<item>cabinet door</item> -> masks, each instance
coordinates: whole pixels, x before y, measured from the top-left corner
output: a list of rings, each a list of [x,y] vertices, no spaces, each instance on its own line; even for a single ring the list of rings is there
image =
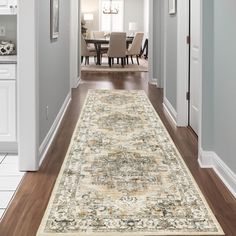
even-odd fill
[[[6,80],[0,80],[0,142],[16,141],[16,108],[15,81],[13,80],[8,81]]]
[[[4,15],[17,14],[17,0],[0,0],[0,16],[1,14]]]

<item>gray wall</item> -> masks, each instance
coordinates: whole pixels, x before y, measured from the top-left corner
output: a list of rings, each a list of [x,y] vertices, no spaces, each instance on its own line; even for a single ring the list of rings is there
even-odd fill
[[[214,143],[216,153],[227,163],[230,168],[236,172],[236,158],[235,150],[236,140],[235,136],[236,132],[236,108],[235,104],[236,92],[236,62],[235,58],[236,54],[236,26],[235,28],[236,16],[235,12],[236,6],[236,0],[230,0],[224,1],[220,0],[214,0],[214,31],[215,40],[214,55],[215,59],[214,88],[214,105],[215,109],[214,116],[215,121],[214,134],[215,138]]]
[[[93,31],[98,31],[99,29],[99,0],[81,0],[81,19],[83,19],[84,15],[84,13],[92,13],[94,18],[93,21],[85,23],[87,24],[84,26],[88,29],[87,33],[90,34],[92,30]],[[91,34],[90,36],[92,36]]]
[[[124,0],[124,31],[128,33],[130,33],[129,30],[129,22],[137,22],[138,30],[136,31],[144,31],[144,21],[143,17],[144,9],[144,0]]]
[[[213,44],[214,36],[214,0],[209,0],[207,1],[203,1],[203,46],[203,65],[202,69],[203,73],[202,82],[202,100],[203,98],[202,107],[202,148],[206,151],[212,151],[213,149],[214,141],[213,143],[214,125],[213,121],[214,115],[214,105],[213,101],[214,91],[214,64],[213,60],[214,52],[214,42]]]
[[[177,15],[179,14],[173,15],[169,15],[168,12],[168,4],[166,0],[165,3],[165,11],[164,9],[166,32],[166,97],[176,111],[177,108]]]
[[[70,5],[67,0],[60,0],[60,16],[59,23],[60,21],[59,39],[53,42],[50,39],[50,1],[46,0],[39,0],[39,39],[38,43],[39,55],[38,61],[39,65],[39,133],[40,135],[39,140],[41,144],[53,123],[66,97],[70,90],[70,74],[69,59],[70,27]],[[49,116],[48,121],[46,118],[46,106],[49,106]]]
[[[225,1],[219,0],[209,0],[204,2],[203,23],[203,100],[202,135],[203,133],[202,145],[204,150],[209,150],[213,151],[230,167],[232,171],[236,172],[235,149],[236,140],[235,138],[236,128],[235,124],[236,118],[235,100],[236,88],[236,65],[235,61],[236,49],[236,30],[235,26],[236,16],[235,14],[236,4],[235,0],[229,0]]]
[[[3,40],[11,40],[16,46],[17,38],[17,19],[16,15],[0,15],[0,26],[4,26],[6,30],[6,35],[4,36],[0,36],[0,41]]]

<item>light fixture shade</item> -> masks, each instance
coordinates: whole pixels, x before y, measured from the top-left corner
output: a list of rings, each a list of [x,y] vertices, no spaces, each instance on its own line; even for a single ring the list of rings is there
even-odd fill
[[[84,13],[84,20],[87,21],[92,21],[94,18],[92,13]]]
[[[136,31],[138,28],[138,24],[135,22],[129,22],[129,30],[132,31]]]

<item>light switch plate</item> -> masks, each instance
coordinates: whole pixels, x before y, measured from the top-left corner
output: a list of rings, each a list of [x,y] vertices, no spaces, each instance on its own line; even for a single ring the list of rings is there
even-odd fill
[[[6,31],[5,26],[0,26],[0,36],[5,36],[6,35]]]

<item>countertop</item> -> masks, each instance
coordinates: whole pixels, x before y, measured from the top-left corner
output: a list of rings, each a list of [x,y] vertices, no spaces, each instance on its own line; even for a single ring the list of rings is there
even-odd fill
[[[10,55],[8,56],[0,56],[0,64],[16,64],[17,62],[17,56],[15,55]]]

